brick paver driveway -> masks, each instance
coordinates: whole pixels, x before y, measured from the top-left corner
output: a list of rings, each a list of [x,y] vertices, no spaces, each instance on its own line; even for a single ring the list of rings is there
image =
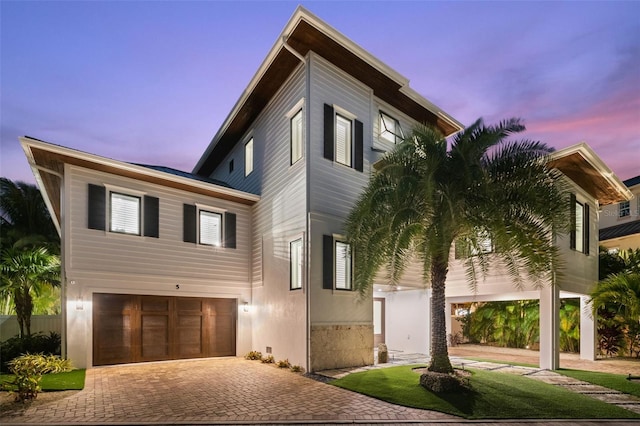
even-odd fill
[[[156,422],[161,423],[216,423],[292,421],[363,421],[388,420],[395,421],[418,420],[454,420],[459,418],[437,412],[400,407],[316,381],[276,367],[238,358],[219,358],[199,360],[176,361],[93,368],[87,371],[85,390],[51,401],[42,400],[22,410],[5,410],[0,415],[0,424],[15,423],[142,423]]]

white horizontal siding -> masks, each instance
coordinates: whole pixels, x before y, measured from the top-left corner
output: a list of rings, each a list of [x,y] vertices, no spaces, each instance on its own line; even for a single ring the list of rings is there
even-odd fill
[[[178,279],[189,277],[239,287],[246,287],[250,281],[251,224],[250,207],[222,200],[77,167],[68,167],[66,177],[68,188],[66,211],[67,274],[72,280],[74,271],[86,271],[146,276],[174,277]],[[124,235],[87,228],[88,206],[88,183],[99,185],[107,184],[145,193],[159,198],[159,238]],[[206,205],[237,214],[237,249],[208,247],[183,242],[183,207],[184,203]]]
[[[32,335],[40,333],[47,335],[51,332],[61,334],[62,324],[61,315],[31,315],[31,331]],[[19,326],[16,315],[0,315],[0,341],[4,341],[19,334]]]
[[[371,90],[316,55],[310,55],[311,76],[310,115],[310,208],[311,212],[324,213],[344,219],[369,180],[370,161],[372,157],[372,118]],[[356,116],[358,120],[363,122],[364,154],[364,173],[354,169],[324,158],[323,154],[324,140],[324,104],[335,105]]]

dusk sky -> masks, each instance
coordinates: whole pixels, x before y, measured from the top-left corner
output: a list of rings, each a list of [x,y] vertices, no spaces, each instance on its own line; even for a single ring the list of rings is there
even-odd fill
[[[263,60],[296,8],[298,2],[138,1],[97,2],[1,1],[0,175],[16,180],[34,181],[18,139],[22,135],[124,161],[170,166],[190,172]],[[640,2],[493,2],[479,1],[353,2],[301,2],[306,8],[410,80],[411,87],[467,126],[481,116],[490,124],[512,116],[523,117],[529,131],[518,137],[540,140],[559,149],[585,140],[622,180],[640,175]]]

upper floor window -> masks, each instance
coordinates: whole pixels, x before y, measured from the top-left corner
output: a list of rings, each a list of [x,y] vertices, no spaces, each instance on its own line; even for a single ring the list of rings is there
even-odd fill
[[[140,197],[114,192],[110,192],[110,231],[114,232],[137,235],[140,235],[140,225],[141,203]]]
[[[247,176],[253,171],[254,163],[254,140],[252,137],[245,145],[244,152],[245,150],[245,176]]]
[[[291,164],[295,163],[302,158],[303,154],[303,119],[302,108],[290,119],[290,144]]]
[[[380,112],[379,119],[380,137],[385,140],[392,143],[400,143],[404,139],[404,135],[400,123],[396,119],[381,111]]]
[[[352,121],[336,113],[335,132],[335,161],[345,165],[351,167],[352,134]]]
[[[222,227],[222,214],[220,213],[203,210],[199,210],[199,238],[200,244],[216,246],[217,247],[221,245]]]
[[[363,123],[356,119],[354,115],[340,108],[325,103],[324,112],[324,156],[325,158],[355,169],[359,171],[363,171],[364,159],[364,150]]]
[[[117,233],[157,238],[159,237],[159,199],[136,191],[118,188],[108,185],[100,185],[88,184],[88,229],[107,231]],[[107,186],[110,190],[107,196]]]
[[[630,203],[630,201],[624,201],[619,203],[619,216],[620,218],[630,216],[631,212]]]
[[[571,193],[570,200],[570,205],[571,209],[570,213],[572,226],[570,236],[570,248],[588,255],[590,248],[590,226],[589,222],[590,210],[589,204],[577,201],[575,195]]]
[[[190,204],[183,204],[183,241],[186,242],[217,247],[236,248],[236,214],[228,212],[221,212],[217,211],[213,208]]]
[[[303,241],[301,238],[294,241],[290,242],[290,290],[298,289],[302,288],[303,276]]]

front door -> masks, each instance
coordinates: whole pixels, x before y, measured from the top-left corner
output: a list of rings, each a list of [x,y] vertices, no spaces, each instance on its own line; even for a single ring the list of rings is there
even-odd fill
[[[381,343],[385,343],[385,298],[374,298],[373,303],[373,315],[374,337],[374,346],[377,347]]]

